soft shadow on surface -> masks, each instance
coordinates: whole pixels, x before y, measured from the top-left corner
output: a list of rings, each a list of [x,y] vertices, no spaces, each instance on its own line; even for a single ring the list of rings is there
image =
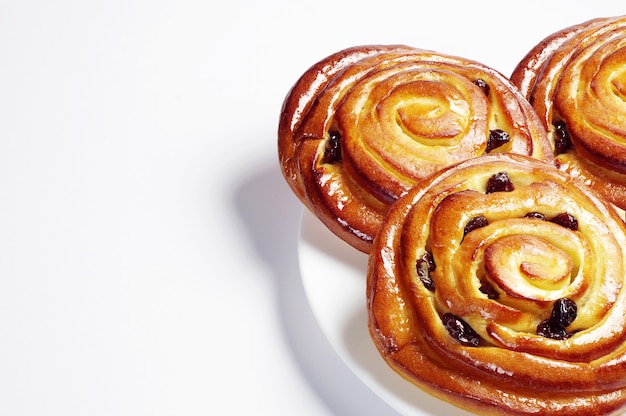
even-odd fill
[[[369,335],[361,329],[366,323],[366,319],[360,311],[356,311],[345,328],[343,341],[346,345],[346,349],[353,352],[353,358],[358,364],[361,369],[369,374],[376,382],[392,391],[398,402],[415,409],[419,409],[420,415],[429,416],[472,416],[468,412],[430,395],[407,382],[396,374],[381,360],[371,359],[377,353],[374,346],[369,344]]]
[[[298,232],[302,206],[286,184],[276,161],[269,159],[266,163],[251,168],[248,174],[234,192],[233,203],[260,257],[272,269],[277,293],[279,317],[287,340],[304,376],[318,395],[333,413],[340,416],[355,414],[359,415],[394,416],[399,414],[372,392],[343,362],[329,343],[316,320],[308,303],[300,275],[298,260]]]

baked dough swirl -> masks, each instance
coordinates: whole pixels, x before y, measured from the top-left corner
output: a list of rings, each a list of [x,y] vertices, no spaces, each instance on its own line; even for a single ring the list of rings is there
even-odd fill
[[[393,369],[423,389],[459,407],[482,414],[547,415],[607,415],[620,410],[626,401],[626,292],[623,287],[626,270],[626,227],[616,208],[560,169],[523,155],[501,154],[481,156],[442,170],[417,184],[391,207],[369,254],[367,285],[370,334],[382,356]]]
[[[528,102],[505,77],[485,65],[466,59],[400,45],[372,45],[348,48],[325,58],[307,70],[286,96],[281,113],[278,132],[278,152],[283,175],[299,199],[337,235],[361,251],[368,252],[388,206],[422,178],[446,166],[487,153],[510,152],[529,155],[542,160],[553,160],[553,149],[543,126]]]
[[[558,31],[548,36],[530,50],[513,71],[511,80],[532,104],[546,127],[555,137],[557,144],[557,163],[565,170],[581,179],[619,207],[626,208],[626,16],[593,19]]]

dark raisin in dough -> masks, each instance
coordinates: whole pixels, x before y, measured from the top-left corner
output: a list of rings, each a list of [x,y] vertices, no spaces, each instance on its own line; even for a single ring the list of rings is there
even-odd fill
[[[481,293],[483,293],[487,295],[488,299],[493,299],[491,300],[497,299],[499,298],[499,294],[491,283],[486,281],[482,281],[479,289]]]
[[[500,129],[490,130],[486,150],[487,154],[488,153],[510,141],[510,138],[508,133]]]
[[[431,253],[425,252],[417,261],[416,267],[418,276],[426,288],[431,291],[435,291],[435,284],[430,274],[432,272],[436,269],[436,265],[433,258]]]
[[[474,230],[488,225],[488,221],[485,216],[480,215],[469,220],[467,224],[465,225],[464,230],[464,235],[465,235]]]
[[[558,327],[553,325],[553,322],[549,319],[543,321],[538,325],[537,330],[537,334],[544,337],[553,339],[558,340],[568,339],[572,335],[563,328]]]
[[[481,89],[485,95],[485,96],[489,96],[490,90],[490,88],[488,84],[482,79],[476,79],[473,83]]]
[[[568,332],[566,328],[576,319],[577,313],[577,306],[575,302],[568,298],[560,298],[554,304],[550,318],[541,322],[537,328],[537,334],[546,337],[559,340],[565,339],[571,337],[572,333]]]
[[[569,134],[567,131],[565,123],[563,121],[559,121],[554,124],[555,130],[555,134],[554,138],[555,142],[555,156],[566,152],[573,147]]]
[[[576,218],[572,215],[566,212],[559,214],[552,218],[551,221],[552,222],[574,231],[578,230],[578,222]]]
[[[486,193],[501,192],[510,192],[514,190],[514,186],[506,172],[499,172],[490,177],[487,183]]]
[[[546,221],[547,219],[547,217],[543,214],[539,212],[530,212],[525,215],[525,218],[540,219],[538,220]]]
[[[475,332],[473,328],[462,319],[451,313],[446,313],[442,318],[443,324],[450,335],[461,343],[462,345],[475,347],[479,345],[481,339],[479,335]]]
[[[568,298],[561,298],[556,301],[553,307],[552,313],[550,319],[553,323],[553,325],[563,328],[568,327],[576,319],[577,315],[577,306],[575,302]]]
[[[332,163],[339,162],[342,160],[340,140],[341,136],[339,132],[331,131],[329,134],[329,139],[324,152],[323,161],[325,163]]]

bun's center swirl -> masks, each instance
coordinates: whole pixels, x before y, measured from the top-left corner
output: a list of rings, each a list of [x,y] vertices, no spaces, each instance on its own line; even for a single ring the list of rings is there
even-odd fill
[[[485,250],[485,272],[494,283],[508,295],[517,298],[524,298],[536,300],[545,300],[549,291],[561,290],[569,284],[573,267],[573,261],[565,252],[542,237],[526,235],[506,236],[497,240]]]
[[[466,130],[471,110],[469,105],[464,96],[456,89],[448,85],[429,81],[418,81],[401,86],[390,97],[383,100],[378,107],[378,111],[383,111],[388,105],[395,107],[398,115],[398,121],[402,129],[406,134],[422,144],[448,146],[452,144],[457,140],[452,140]],[[398,97],[407,97],[398,102]]]

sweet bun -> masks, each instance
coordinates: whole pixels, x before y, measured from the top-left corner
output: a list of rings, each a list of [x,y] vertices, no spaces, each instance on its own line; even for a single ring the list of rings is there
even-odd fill
[[[586,416],[615,414],[626,404],[626,255],[626,227],[615,208],[582,183],[556,167],[524,155],[502,154],[477,157],[446,168],[419,182],[391,207],[370,251],[367,278],[367,299],[370,335],[384,360],[403,377],[430,393],[457,406],[479,414]]]
[[[389,207],[421,179],[447,166],[482,155],[508,152],[525,155],[553,163],[553,147],[541,122],[530,105],[509,80],[493,69],[472,60],[401,45],[370,45],[352,47],[330,55],[306,70],[286,96],[281,112],[278,131],[278,154],[283,175],[296,196],[336,235],[357,249],[367,253]]]
[[[604,197],[621,208],[626,210],[626,16],[594,19],[562,29],[549,35],[530,50],[513,71],[511,80],[531,103],[555,142],[556,161],[562,169],[584,181]]]

